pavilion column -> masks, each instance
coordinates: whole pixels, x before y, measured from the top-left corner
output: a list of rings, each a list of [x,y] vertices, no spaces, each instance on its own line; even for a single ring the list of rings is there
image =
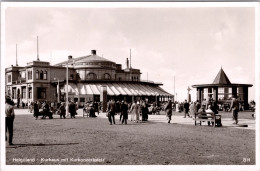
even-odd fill
[[[218,87],[214,87],[213,90],[213,100],[217,102],[218,102]]]
[[[244,95],[243,93],[244,103],[244,109],[247,110],[249,109],[248,98],[248,87],[244,86],[246,87],[243,87],[243,91]]]
[[[197,88],[197,99],[201,104],[201,102],[202,96],[201,98],[202,94],[201,88]]]
[[[237,98],[237,86],[233,86],[235,87],[232,87],[232,96],[233,96]]]
[[[228,95],[229,91],[228,87],[224,87],[224,98],[225,100],[228,99]]]
[[[204,88],[201,88],[200,91],[200,100],[199,98],[200,103],[202,103],[204,96],[203,98],[203,94]]]

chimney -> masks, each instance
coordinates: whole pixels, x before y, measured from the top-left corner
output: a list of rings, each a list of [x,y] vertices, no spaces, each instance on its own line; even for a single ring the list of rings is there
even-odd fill
[[[71,54],[69,57],[68,55],[68,59],[72,59],[72,58]]]
[[[129,61],[127,57],[126,62],[126,67],[128,70],[129,66]]]
[[[96,55],[96,50],[91,50],[91,54],[94,55]]]

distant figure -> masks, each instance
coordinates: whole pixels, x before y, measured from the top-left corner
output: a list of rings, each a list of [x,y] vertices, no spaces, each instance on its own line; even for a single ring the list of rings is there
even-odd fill
[[[204,108],[205,110],[207,107],[207,102],[205,98],[202,103],[202,105]]]
[[[33,113],[35,118],[38,119],[39,113],[39,108],[37,102],[33,102],[35,103],[31,102],[31,105],[33,105],[33,110],[34,112]]]
[[[170,123],[172,115],[172,104],[171,100],[169,100],[165,107],[165,109],[166,115],[168,119],[168,123]]]
[[[22,100],[22,107],[24,110],[25,104]]]
[[[187,114],[189,118],[190,117],[189,112],[188,114],[189,110],[189,102],[188,104],[187,100],[185,100],[184,107],[184,117],[185,119]]]
[[[236,96],[233,96],[232,99],[230,108],[229,112],[230,111],[232,110],[233,114],[233,120],[234,120],[236,121],[232,124],[237,124],[238,122],[238,118],[239,104],[238,100],[234,97]]]
[[[97,117],[95,114],[95,110],[93,106],[93,103],[91,103],[88,108],[89,112],[89,117]]]
[[[121,104],[121,114],[123,118],[122,119],[122,124],[125,124],[123,123],[127,124],[128,114],[128,105],[126,101],[125,103],[124,99]]]
[[[75,118],[76,112],[76,107],[75,103],[71,101],[71,103],[69,105],[69,112],[71,116],[71,118]]]
[[[192,116],[195,117],[195,113],[197,112],[196,105],[195,103],[191,102],[191,104],[189,108],[189,111],[191,118]]]
[[[13,105],[14,105],[12,101],[10,96],[6,96],[5,113],[5,120],[6,128],[5,126],[6,131],[5,129],[6,136],[6,140],[7,142],[7,138],[8,140],[9,145],[15,145],[12,143],[13,137],[13,124],[15,117],[15,115]],[[7,137],[7,130],[8,131],[8,139]]]
[[[95,112],[97,112],[99,116],[99,106],[97,101],[96,100],[93,104],[93,105]]]
[[[62,116],[65,120],[66,119],[65,115],[66,115],[65,103],[61,103],[61,105],[60,105],[58,110],[60,115],[60,119],[62,119]]]
[[[113,122],[115,125],[115,119],[116,105],[115,101],[112,99],[108,104],[108,110],[109,116],[108,114],[108,119],[110,123],[111,126]]]
[[[201,107],[201,105],[199,101],[200,100],[197,100],[196,105],[196,112],[198,112]]]
[[[141,110],[142,114],[142,121],[147,121],[148,119],[148,111],[149,113],[148,108],[148,103],[147,105],[146,101],[142,101],[142,103],[140,105]]]
[[[132,113],[132,116],[131,120],[134,119],[133,117],[135,117],[135,123],[136,121],[138,124],[140,112],[140,106],[139,102],[134,101],[133,104],[132,104],[129,112]]]

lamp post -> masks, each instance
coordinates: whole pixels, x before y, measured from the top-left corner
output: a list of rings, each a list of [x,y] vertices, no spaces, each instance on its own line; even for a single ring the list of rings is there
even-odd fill
[[[59,80],[58,78],[57,89],[57,102],[60,103],[60,91]],[[54,77],[54,80],[56,80],[56,77]]]
[[[188,85],[188,90],[187,88],[188,94],[187,101],[190,102],[191,101],[190,92],[191,90],[189,86]]]

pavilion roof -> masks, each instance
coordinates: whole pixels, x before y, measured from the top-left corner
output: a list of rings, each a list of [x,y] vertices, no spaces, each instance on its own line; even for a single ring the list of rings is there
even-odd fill
[[[231,83],[227,76],[222,68],[221,66],[221,68],[214,80],[212,84],[220,84],[218,85],[227,84],[231,84]]]

